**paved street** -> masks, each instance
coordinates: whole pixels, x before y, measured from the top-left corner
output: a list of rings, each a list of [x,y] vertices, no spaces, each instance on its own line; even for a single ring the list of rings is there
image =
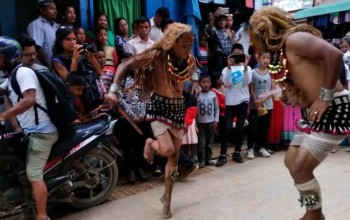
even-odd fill
[[[257,157],[253,160],[246,160],[244,164],[237,164],[230,161],[224,166],[220,168],[213,167],[202,169],[208,171],[196,176],[191,181],[176,183],[174,188],[172,206],[172,219],[183,220],[231,219],[238,220],[294,220],[299,218],[303,215],[304,209],[299,207],[297,191],[288,172],[283,163],[285,151],[275,153],[271,158],[263,158]],[[345,220],[350,218],[350,154],[342,149],[335,154],[331,154],[317,170],[315,174],[321,184],[324,208],[324,212],[327,220]],[[105,204],[81,212],[73,213],[61,219],[64,220],[74,220],[78,219],[91,220],[127,219],[134,220],[154,220],[161,219],[161,204],[159,199],[165,189],[159,184],[146,191],[105,203]]]

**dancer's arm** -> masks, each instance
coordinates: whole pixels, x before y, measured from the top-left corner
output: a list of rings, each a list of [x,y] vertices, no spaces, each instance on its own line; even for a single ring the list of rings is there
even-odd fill
[[[118,97],[116,93],[118,93],[120,89],[120,84],[122,81],[122,80],[126,74],[131,68],[133,64],[134,60],[135,59],[128,59],[120,64],[117,69],[115,75],[113,79],[113,83],[111,84],[110,89],[106,97],[106,102],[111,106],[109,107],[113,107],[117,104],[118,100]]]

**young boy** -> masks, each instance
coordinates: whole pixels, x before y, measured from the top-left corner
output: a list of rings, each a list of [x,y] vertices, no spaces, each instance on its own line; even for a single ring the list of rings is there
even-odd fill
[[[270,157],[270,153],[266,149],[268,142],[268,133],[270,121],[270,116],[273,105],[271,96],[260,98],[259,95],[266,93],[271,91],[273,85],[271,77],[269,73],[268,67],[270,63],[271,56],[269,52],[260,52],[258,58],[259,67],[258,67],[252,71],[252,80],[249,89],[251,98],[250,102],[249,125],[250,130],[249,131],[247,145],[248,145],[247,158],[250,159],[254,159],[254,153],[253,146],[254,142],[259,149],[259,154],[263,157]]]
[[[222,70],[223,78],[224,85],[226,86],[225,97],[226,108],[225,111],[226,122],[226,126],[224,138],[220,153],[221,156],[219,157],[218,162],[226,161],[227,147],[228,143],[231,138],[232,124],[234,116],[237,118],[236,124],[235,147],[235,151],[232,157],[232,160],[238,163],[243,163],[244,161],[240,154],[244,135],[244,124],[247,117],[248,102],[250,97],[248,87],[251,81],[251,70],[248,65],[249,57],[245,55],[245,61],[240,62],[229,56],[227,60],[227,66]],[[232,55],[240,55],[244,54],[244,50],[242,44],[234,44],[232,50]]]
[[[100,93],[103,99],[108,92],[113,79],[114,74],[108,67],[107,69],[105,65],[106,61],[106,54],[104,50],[98,50],[94,55],[97,61],[101,68],[101,71],[98,84]]]
[[[199,163],[199,167],[203,168],[207,165],[214,165],[214,162],[211,161],[212,151],[212,147],[214,140],[214,133],[217,127],[219,120],[219,108],[217,98],[215,93],[210,90],[211,84],[211,80],[209,75],[202,75],[199,82],[200,83],[201,91],[197,99],[198,112],[197,115],[197,124],[199,132],[198,150],[197,148]]]
[[[83,103],[82,102],[80,98],[85,88],[86,82],[84,78],[75,74],[68,74],[66,81],[68,87],[71,93],[72,94],[76,109],[77,115],[77,119],[73,122],[76,124],[82,123],[84,119],[85,114],[86,114]]]

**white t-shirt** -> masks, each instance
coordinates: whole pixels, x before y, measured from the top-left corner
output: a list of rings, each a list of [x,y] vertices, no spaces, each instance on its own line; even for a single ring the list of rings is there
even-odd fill
[[[151,30],[149,34],[149,38],[153,41],[155,42],[160,39],[163,35],[163,31],[162,33],[161,28],[157,27],[154,22],[154,18],[153,16],[150,20],[151,26]]]
[[[223,81],[226,88],[225,96],[225,100],[226,106],[229,106],[238,105],[246,101],[248,102],[250,98],[249,89],[248,87],[251,81],[252,76],[252,72],[250,67],[248,65],[248,69],[245,73],[244,69],[244,65],[239,65],[241,66],[231,66],[230,70],[226,67],[222,70]]]
[[[39,123],[37,126],[35,123],[35,114],[34,107],[32,107],[21,114],[20,113],[17,117],[21,127],[23,128],[26,133],[34,132],[43,133],[48,133],[53,132],[57,130],[50,120],[49,116],[45,112],[38,108],[38,115]],[[25,67],[21,67],[17,69],[16,78],[19,85],[22,94],[26,90],[32,89],[36,89],[36,95],[35,99],[36,103],[45,108],[47,108],[44,94],[37,77],[33,70],[29,68]],[[18,97],[11,87],[10,78],[0,85],[4,89],[8,88],[8,95],[14,107],[18,102]]]

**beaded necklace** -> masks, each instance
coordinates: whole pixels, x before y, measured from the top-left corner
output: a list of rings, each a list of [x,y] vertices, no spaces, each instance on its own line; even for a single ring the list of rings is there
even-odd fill
[[[189,56],[185,65],[183,62],[177,67],[174,66],[178,66],[174,63],[176,63],[177,59],[171,58],[169,53],[167,59],[167,66],[166,68],[169,74],[173,76],[176,80],[181,82],[189,79],[190,78],[189,73],[189,69],[194,65],[194,61],[192,58],[191,53]]]
[[[286,76],[288,72],[287,65],[287,61],[286,57],[285,57],[282,49],[280,49],[280,53],[279,57],[277,54],[272,64],[269,64],[268,68],[271,75],[273,81],[277,83],[282,82],[287,78]]]

